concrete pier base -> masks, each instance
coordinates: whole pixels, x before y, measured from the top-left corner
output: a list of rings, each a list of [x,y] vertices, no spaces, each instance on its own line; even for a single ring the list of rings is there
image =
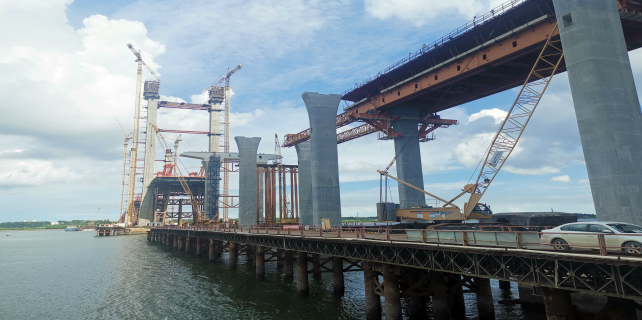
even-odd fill
[[[179,236],[175,235],[173,237],[173,246],[174,248],[178,248]]]
[[[308,275],[307,268],[307,254],[303,252],[298,252],[297,257],[297,287],[298,295],[303,296],[308,295],[309,291]]]
[[[236,243],[230,242],[229,245],[229,265],[231,269],[235,269],[237,264],[238,252],[238,244]]]
[[[184,249],[186,253],[189,253],[190,251],[190,246],[191,244],[190,237],[185,237],[185,244]]]
[[[320,255],[318,254],[312,254],[312,262],[313,266],[312,267],[312,271],[314,278],[320,278],[321,276],[322,267],[321,269]]]
[[[255,271],[256,269],[256,279],[261,280],[265,279],[265,262],[264,247],[258,246],[257,245],[255,252],[256,266]]]
[[[433,291],[432,301],[433,317],[436,320],[450,320],[450,311],[448,305],[448,287],[447,287],[444,274],[440,272],[431,272],[431,283]]]
[[[201,257],[202,255],[202,243],[203,239],[201,238],[195,238],[196,240],[196,255],[197,257]]]
[[[209,239],[208,247],[208,259],[210,262],[214,262],[216,260],[215,257],[215,240],[213,239]]]
[[[446,283],[448,287],[448,301],[451,319],[456,320],[465,320],[465,304],[462,287],[460,282],[461,276],[457,275],[448,275],[446,278]]]
[[[541,290],[543,294],[547,318],[549,320],[575,320],[575,310],[571,300],[571,292],[566,290],[544,287],[542,287]]]
[[[334,256],[332,257],[333,277],[333,291],[335,295],[343,295],[345,291],[344,279],[343,268],[343,259],[340,257]]]
[[[427,310],[427,296],[412,296],[407,298],[408,316],[409,320],[424,320],[428,319]],[[422,280],[422,271],[415,269],[408,270],[407,280],[408,284],[412,286],[416,284]]]
[[[289,250],[285,250],[284,253],[284,277],[287,278],[293,278],[294,272],[294,270],[293,251]]]
[[[394,272],[393,266],[388,264],[383,264],[382,269],[384,284],[384,292],[385,312],[386,320],[402,320],[401,298],[400,293],[399,281],[398,277]]]
[[[179,236],[179,242],[178,246],[179,245],[178,249],[182,251],[183,250],[185,250],[185,246],[186,238],[187,237]]]
[[[380,296],[375,293],[378,281],[378,276],[377,272],[373,270],[374,265],[371,263],[363,260],[362,265],[364,276],[365,301],[366,315],[366,320],[380,320],[382,315],[382,308],[381,303]]]
[[[474,281],[475,287],[477,291],[476,295],[479,319],[482,320],[494,320],[495,318],[494,302],[493,300],[490,280],[485,278],[475,278]]]

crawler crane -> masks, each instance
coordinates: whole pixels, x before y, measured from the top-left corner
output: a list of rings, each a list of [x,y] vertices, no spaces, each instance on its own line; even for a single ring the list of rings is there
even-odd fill
[[[410,220],[428,222],[445,222],[464,221],[470,219],[487,219],[492,216],[492,212],[486,204],[478,203],[515,147],[545,91],[564,57],[560,40],[552,40],[558,25],[555,25],[520,91],[482,160],[482,165],[475,183],[464,186],[461,193],[450,200],[446,200],[390,175],[388,171],[396,159],[394,158],[385,171],[377,170],[381,175],[413,188],[443,203],[442,207],[432,207],[426,206],[407,209],[396,209],[397,220]],[[470,193],[469,199],[464,205],[463,210],[453,203],[466,193]]]

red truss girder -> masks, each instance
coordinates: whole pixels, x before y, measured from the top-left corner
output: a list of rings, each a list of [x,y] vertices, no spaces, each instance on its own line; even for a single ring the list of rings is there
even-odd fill
[[[209,105],[205,104],[196,104],[180,103],[164,101],[160,101],[158,107],[161,108],[174,108],[181,109],[202,110],[209,110]]]
[[[181,130],[163,129],[159,129],[159,132],[176,133],[195,134],[203,134],[207,135],[210,133],[207,131],[197,131]]]

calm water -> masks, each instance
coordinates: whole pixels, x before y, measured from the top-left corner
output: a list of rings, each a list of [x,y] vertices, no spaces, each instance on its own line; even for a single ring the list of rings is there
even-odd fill
[[[336,298],[332,293],[332,274],[324,274],[321,279],[310,278],[310,296],[298,297],[296,293],[296,281],[283,278],[275,263],[266,263],[266,281],[255,281],[251,262],[240,256],[237,270],[230,270],[225,259],[216,263],[177,251],[170,247],[147,241],[145,236],[96,237],[94,232],[30,231],[0,231],[0,319],[279,319],[364,319],[363,279],[361,272],[346,272],[346,295]],[[526,319],[519,305],[496,304],[497,319]],[[510,292],[502,292],[493,281],[495,301],[518,298],[516,285]],[[476,319],[475,295],[466,293],[467,313],[470,319]]]

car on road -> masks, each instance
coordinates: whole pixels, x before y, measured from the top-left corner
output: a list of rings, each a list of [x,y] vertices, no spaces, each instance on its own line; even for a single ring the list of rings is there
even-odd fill
[[[629,253],[642,254],[642,226],[620,222],[575,222],[561,225],[551,229],[542,230],[540,241],[542,245],[550,245],[556,250],[572,250],[570,248],[599,249],[599,245],[598,234],[604,234],[605,245],[608,250],[623,251]]]

